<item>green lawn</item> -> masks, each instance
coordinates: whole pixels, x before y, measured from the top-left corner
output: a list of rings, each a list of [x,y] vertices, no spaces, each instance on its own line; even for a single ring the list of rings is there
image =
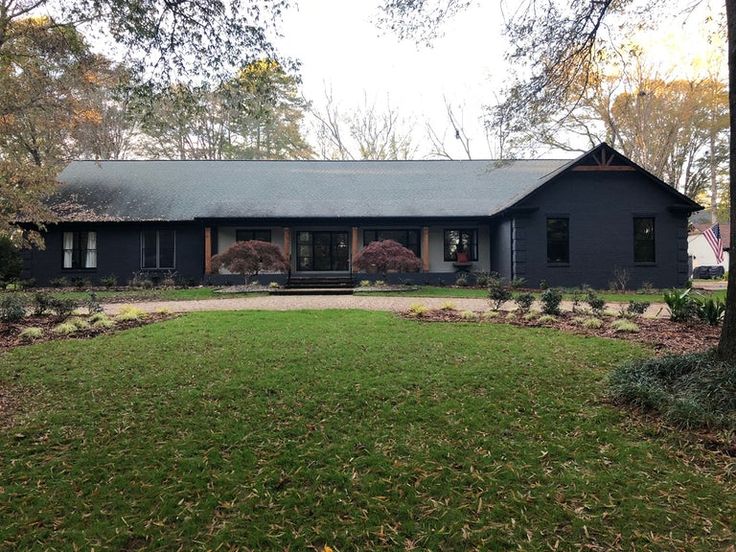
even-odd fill
[[[305,550],[328,544],[338,551],[417,548],[437,550],[560,549],[719,549],[734,541],[736,506],[734,483],[704,453],[688,450],[679,456],[671,448],[675,437],[654,437],[652,428],[630,424],[626,416],[601,401],[603,380],[613,363],[649,353],[630,343],[494,324],[423,324],[387,314],[355,311],[315,312],[226,312],[190,314],[167,322],[94,339],[58,341],[20,348],[0,356],[0,382],[26,390],[26,411],[12,428],[0,429],[0,541],[5,549],[192,549]]]

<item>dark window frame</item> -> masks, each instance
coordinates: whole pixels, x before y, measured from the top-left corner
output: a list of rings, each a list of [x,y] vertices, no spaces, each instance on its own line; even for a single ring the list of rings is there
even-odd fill
[[[546,256],[547,264],[553,266],[569,266],[571,257],[570,244],[570,238],[571,234],[570,225],[570,217],[566,215],[548,215],[546,218],[545,230],[546,234]],[[550,221],[564,221],[566,226],[564,239],[551,239],[550,230]],[[562,246],[562,250],[564,251],[564,255],[553,255],[552,251],[559,246]]]
[[[150,230],[142,230],[140,234],[140,265],[142,270],[171,270],[176,269],[177,259],[177,233],[175,229],[158,229]],[[161,258],[160,235],[162,231],[165,232],[171,232],[173,238],[172,251],[172,266],[161,266]],[[146,243],[145,234],[148,232],[155,232],[156,238],[156,251],[155,255],[156,261],[156,266],[146,266]]]
[[[256,240],[255,235],[257,233],[263,233],[267,235],[269,239],[257,241],[264,241],[270,243],[272,242],[272,230],[269,228],[265,229],[261,228],[241,228],[235,230],[235,240],[236,242]],[[240,236],[245,233],[250,233],[252,237],[243,239]]]
[[[451,232],[457,232],[459,235],[459,241],[462,242],[463,234],[468,234],[471,236],[470,247],[470,262],[478,262],[478,228],[448,228],[443,230],[443,256],[445,262],[456,262],[456,251],[454,258],[452,253],[450,253],[448,246],[448,234]]]
[[[651,215],[637,215],[633,217],[633,259],[635,264],[640,265],[651,265],[656,264],[656,218]],[[651,221],[651,238],[641,237],[637,234],[638,229],[637,224],[641,221]],[[651,248],[647,247],[646,249],[651,249],[650,254],[652,254],[643,260],[640,256],[641,250],[640,245],[648,245],[651,244]]]
[[[62,253],[61,264],[62,270],[71,271],[92,271],[97,270],[98,262],[97,254],[99,250],[99,239],[97,231],[93,230],[66,230],[62,232]],[[91,267],[85,266],[87,254],[90,250],[95,252],[95,266]],[[65,248],[65,234],[72,234],[72,249]],[[95,248],[89,248],[89,234],[95,234]],[[71,252],[71,266],[65,266],[65,258],[67,250]],[[82,235],[85,235],[85,247],[81,248],[82,242]]]
[[[396,229],[386,228],[380,228],[376,229],[363,229],[363,246],[366,246],[374,241],[382,241],[377,238],[378,234],[382,232],[404,232],[406,235],[406,243],[401,244],[414,252],[417,258],[421,258],[421,230],[414,228],[403,229],[403,228]],[[409,233],[416,233],[416,250],[413,249],[408,245],[409,241]],[[369,233],[373,235],[373,239],[369,239]]]

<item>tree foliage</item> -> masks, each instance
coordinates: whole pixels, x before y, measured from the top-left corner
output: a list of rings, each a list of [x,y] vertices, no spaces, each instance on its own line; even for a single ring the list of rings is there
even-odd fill
[[[140,115],[144,138],[141,153],[148,156],[176,159],[295,159],[311,158],[313,152],[300,131],[306,105],[299,95],[297,77],[288,73],[275,60],[259,60],[249,64],[217,88],[209,85],[193,86],[183,83],[177,83],[138,102],[136,108]]]
[[[223,253],[216,255],[212,258],[212,266],[217,272],[223,267],[231,272],[243,275],[247,284],[250,278],[259,274],[264,271],[272,271],[279,272],[288,270],[288,265],[279,247],[271,243],[255,240],[250,240],[235,243]]]
[[[413,252],[399,243],[393,240],[373,241],[357,254],[353,260],[353,264],[357,269],[368,272],[373,271],[377,272],[385,276],[389,271],[404,272],[411,272],[418,271],[421,265],[420,261]]]

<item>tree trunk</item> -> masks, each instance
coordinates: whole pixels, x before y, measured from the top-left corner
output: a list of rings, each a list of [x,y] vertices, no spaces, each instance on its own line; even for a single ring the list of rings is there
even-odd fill
[[[729,187],[731,200],[730,211],[730,219],[731,245],[736,244],[736,0],[726,0],[727,26],[728,35],[729,105],[730,140],[729,147]],[[718,350],[719,357],[726,359],[736,360],[736,256],[733,251],[729,256],[729,272],[726,313]]]
[[[715,151],[716,144],[715,135],[715,121],[711,121],[710,128],[710,134],[709,138],[710,142],[710,153],[709,164],[711,187],[711,195],[710,199],[711,203],[710,207],[711,213],[711,222],[714,224],[718,222],[717,214],[718,210],[718,194],[717,171],[717,167]]]

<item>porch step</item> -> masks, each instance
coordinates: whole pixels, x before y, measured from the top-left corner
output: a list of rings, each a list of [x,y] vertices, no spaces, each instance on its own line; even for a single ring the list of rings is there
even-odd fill
[[[317,289],[343,289],[352,290],[355,286],[353,278],[349,276],[344,277],[340,276],[328,277],[330,276],[290,276],[286,283],[286,289],[300,289],[304,290],[308,289],[312,290]]]
[[[355,289],[351,288],[346,288],[296,288],[278,289],[269,291],[269,295],[345,295],[353,295]]]

